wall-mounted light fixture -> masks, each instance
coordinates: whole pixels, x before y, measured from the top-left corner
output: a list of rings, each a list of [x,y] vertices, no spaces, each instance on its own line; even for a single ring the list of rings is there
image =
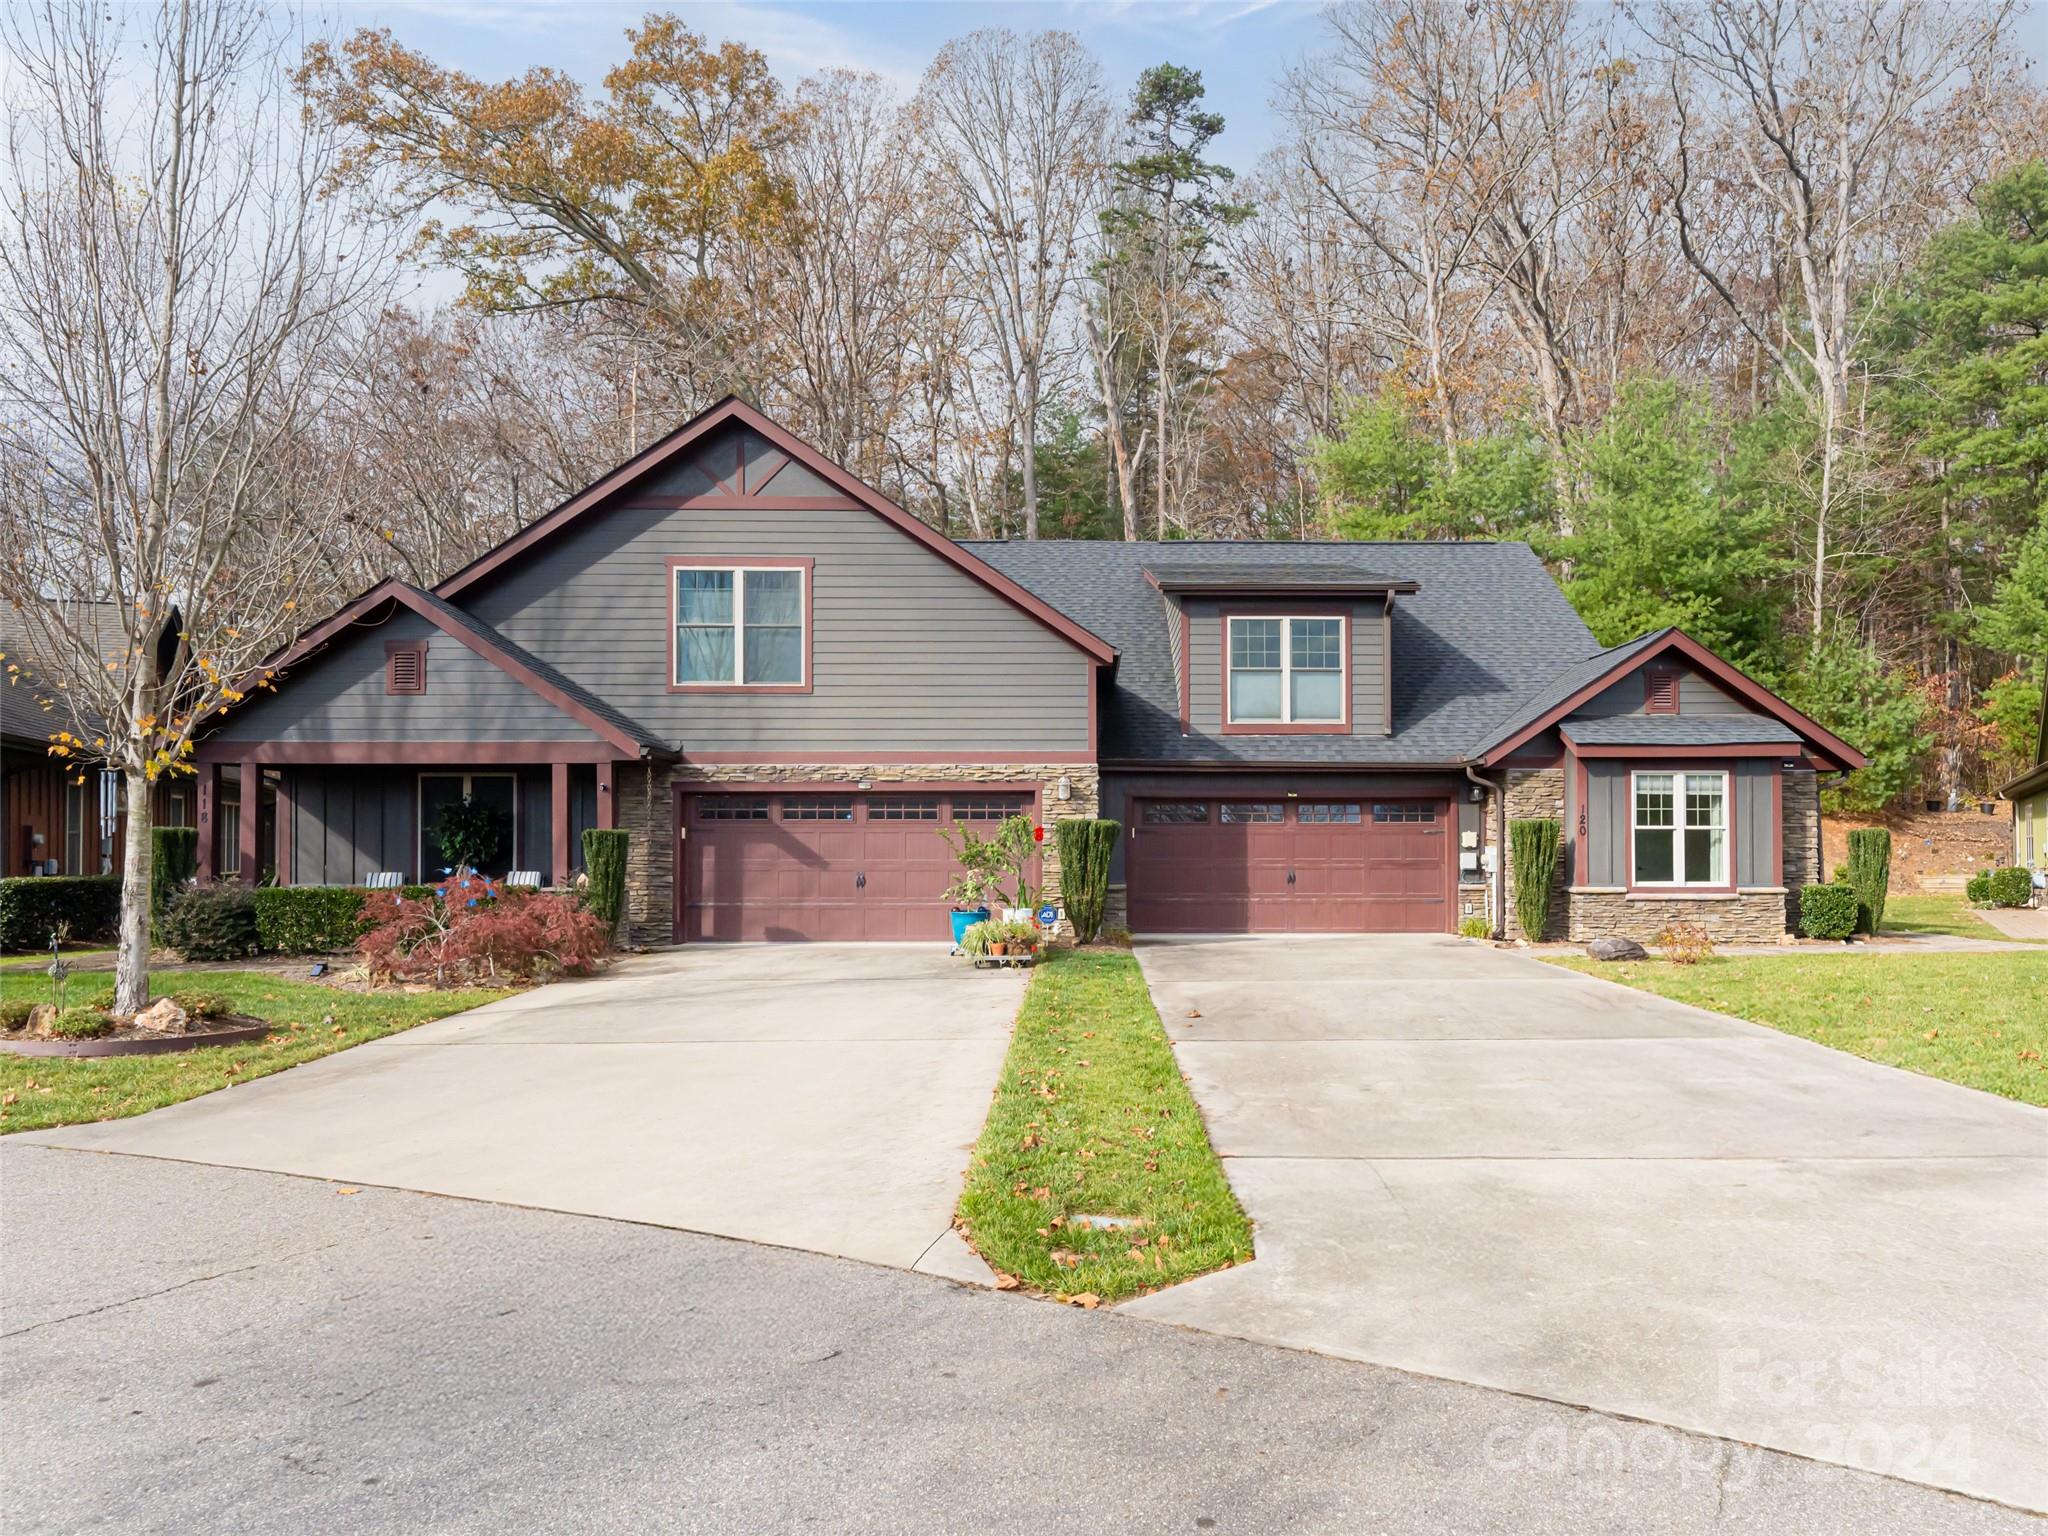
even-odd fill
[[[1070,800],[1072,796],[1072,784],[1070,778],[1064,774],[1057,780],[1056,791],[1057,799],[1064,802]]]

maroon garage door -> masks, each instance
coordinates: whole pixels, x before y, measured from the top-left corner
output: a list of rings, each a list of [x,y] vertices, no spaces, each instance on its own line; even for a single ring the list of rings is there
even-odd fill
[[[954,861],[938,830],[955,822],[990,823],[1031,810],[1029,795],[1008,793],[835,793],[807,792],[685,795],[678,809],[684,878],[677,896],[676,929],[684,940],[938,940],[950,937],[950,918],[940,894],[954,878]]]
[[[1185,799],[1137,801],[1126,854],[1130,925],[1135,932],[1440,932],[1449,929],[1454,876],[1446,801],[1350,801]]]

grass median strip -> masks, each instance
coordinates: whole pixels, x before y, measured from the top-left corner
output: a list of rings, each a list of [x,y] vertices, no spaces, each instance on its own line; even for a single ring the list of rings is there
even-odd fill
[[[1883,954],[1717,957],[1687,967],[1656,961],[1611,964],[1576,957],[1552,962],[1683,1002],[1760,1023],[1861,1057],[2035,1105],[2048,1105],[2048,953],[1983,952],[1917,955]]]
[[[985,1128],[970,1163],[958,1213],[972,1245],[998,1274],[1083,1305],[1135,1295],[1252,1258],[1252,1231],[1207,1136],[1135,959],[1126,952],[1089,950],[1053,953],[1032,976]],[[1091,1216],[1119,1218],[1127,1225],[1092,1227],[1079,1220]]]
[[[218,1046],[160,1055],[81,1059],[0,1055],[0,1134],[132,1116],[256,1078],[506,996],[504,989],[361,993],[253,972],[221,971],[162,975],[153,982],[159,995],[185,989],[221,994],[237,1012],[266,1020],[275,1030],[267,1039],[242,1046]],[[8,977],[2,993],[47,999],[47,981]],[[68,990],[74,1002],[103,982],[93,976],[74,976]]]

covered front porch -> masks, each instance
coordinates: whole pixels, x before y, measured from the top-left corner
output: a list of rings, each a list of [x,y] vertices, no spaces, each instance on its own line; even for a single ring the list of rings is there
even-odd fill
[[[500,877],[523,871],[544,886],[567,886],[583,869],[581,841],[585,829],[616,826],[615,747],[591,742],[449,742],[362,743],[234,740],[203,743],[198,752],[199,875],[281,885],[361,885],[396,874],[404,884],[429,883],[448,865],[436,833],[441,810],[466,799],[496,812],[493,853],[481,860],[485,874]]]

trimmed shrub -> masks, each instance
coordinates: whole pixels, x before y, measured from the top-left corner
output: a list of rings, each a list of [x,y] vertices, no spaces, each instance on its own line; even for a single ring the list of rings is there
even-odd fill
[[[60,1038],[71,1039],[92,1039],[109,1033],[112,1027],[111,1018],[104,1010],[82,1005],[66,1007],[54,1017],[49,1026],[50,1033]]]
[[[1065,910],[1079,944],[1093,943],[1099,934],[1107,902],[1111,860],[1123,827],[1115,820],[1076,818],[1056,823],[1056,838]]]
[[[152,935],[161,943],[159,926],[168,903],[191,882],[197,871],[198,837],[196,828],[176,827],[152,827],[151,904]]]
[[[2008,867],[1992,872],[1988,879],[1988,899],[1991,905],[1999,907],[2023,907],[2030,900],[2032,892],[2031,876],[2028,870],[2018,867]]]
[[[1982,906],[1991,905],[1991,873],[1987,871],[1970,877],[1966,882],[1965,891],[1966,899],[1971,905]]]
[[[0,1030],[17,1031],[24,1027],[36,1004],[27,998],[0,999]]]
[[[66,943],[75,945],[113,938],[118,926],[121,881],[119,876],[24,877],[0,880],[0,951],[48,949],[51,932],[61,926],[67,930]]]
[[[262,952],[286,954],[330,953],[351,950],[368,926],[364,913],[365,899],[370,893],[352,886],[260,887],[253,895],[257,940]]]
[[[180,990],[166,995],[192,1018],[214,1018],[233,1013],[234,1008],[230,1000],[222,994],[198,990]]]
[[[1892,849],[1891,832],[1881,828],[1851,829],[1847,835],[1848,856],[1847,881],[1857,892],[1859,903],[1859,931],[1875,935],[1880,931],[1887,898]]]
[[[254,890],[237,881],[195,886],[176,897],[167,908],[163,922],[165,943],[189,961],[218,961],[239,959],[259,953]]]
[[[630,834],[622,829],[588,828],[581,834],[587,884],[583,896],[585,908],[605,924],[608,937],[616,934],[624,903],[625,877]]]
[[[1857,889],[1847,884],[1803,886],[1799,898],[1800,929],[1807,937],[1819,940],[1842,940],[1852,937],[1857,931],[1860,904]]]
[[[1462,919],[1458,930],[1461,936],[1474,939],[1484,939],[1490,936],[1491,928],[1486,918],[1473,914]]]
[[[1547,935],[1554,882],[1560,858],[1560,822],[1547,819],[1520,819],[1510,822],[1510,845],[1514,868],[1514,897],[1516,914],[1524,934],[1532,942],[1539,942]]]

